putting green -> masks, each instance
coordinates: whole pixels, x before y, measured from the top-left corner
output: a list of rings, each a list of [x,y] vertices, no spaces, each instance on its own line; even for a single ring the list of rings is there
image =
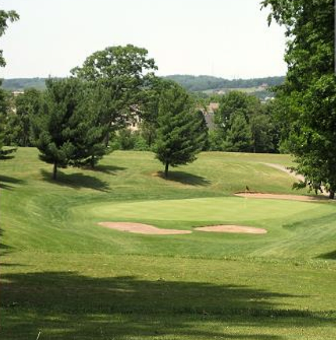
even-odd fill
[[[234,197],[227,197],[225,198],[207,198],[197,199],[149,201],[122,203],[111,203],[103,204],[87,207],[89,213],[103,221],[132,220],[147,220],[188,221],[220,221],[233,223],[237,222],[269,220],[288,220],[297,217],[305,217],[308,215],[321,215],[334,212],[334,207],[327,204],[266,199],[267,200],[238,198]]]

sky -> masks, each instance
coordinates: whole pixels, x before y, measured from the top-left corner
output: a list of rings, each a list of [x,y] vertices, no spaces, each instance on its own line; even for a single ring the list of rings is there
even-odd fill
[[[132,44],[147,49],[150,57],[154,58],[158,68],[157,75],[187,74],[194,75],[209,75],[231,79],[238,78],[250,78],[285,75],[287,67],[283,59],[285,48],[284,29],[275,24],[268,27],[267,20],[268,10],[260,10],[260,0],[0,0],[0,8],[7,10],[16,10],[20,16],[20,20],[10,25],[5,34],[0,40],[0,47],[3,51],[7,64],[5,68],[0,69],[0,78],[35,77],[60,77],[67,76],[73,67],[80,66],[89,55],[108,46]]]

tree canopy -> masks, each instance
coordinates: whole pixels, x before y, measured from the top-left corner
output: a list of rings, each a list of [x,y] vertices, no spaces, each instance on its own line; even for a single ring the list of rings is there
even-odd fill
[[[80,166],[88,163],[95,162],[94,157],[101,157],[101,149],[106,148],[103,144],[104,130],[96,121],[96,115],[92,108],[92,101],[93,95],[91,89],[86,83],[74,78],[70,78],[56,81],[51,79],[47,82],[46,101],[46,105],[45,109],[39,116],[34,119],[36,139],[36,145],[41,152],[40,159],[46,162],[54,165],[53,178],[56,179],[58,167],[66,167],[69,165]]]
[[[160,160],[165,166],[165,178],[168,174],[169,166],[173,167],[192,162],[196,159],[196,154],[201,151],[206,140],[206,136],[202,127],[203,122],[196,113],[188,93],[178,85],[172,85],[172,87],[162,92],[159,104],[158,121],[157,138],[154,150],[156,154],[156,158]]]
[[[293,153],[298,164],[296,171],[305,177],[305,185],[310,185],[313,189],[323,184],[330,193],[330,198],[334,197],[336,189],[336,83],[335,71],[334,36],[334,0],[309,1],[301,0],[292,1],[272,0],[264,0],[263,5],[272,9],[269,19],[269,23],[274,19],[281,25],[286,26],[286,35],[289,39],[285,57],[288,67],[288,71],[284,85],[278,91],[278,97],[285,100],[289,108],[286,118],[290,123],[290,129],[288,133],[288,149]]]
[[[215,122],[217,126],[217,131],[212,134],[212,143],[215,150],[219,150],[241,152],[276,152],[278,145],[275,135],[275,128],[272,116],[273,112],[267,104],[262,104],[258,98],[237,91],[233,91],[221,97],[219,107],[215,114]]]
[[[141,92],[153,75],[153,71],[157,69],[154,60],[147,57],[148,51],[145,49],[130,45],[125,46],[113,46],[94,53],[85,60],[82,67],[76,67],[71,71],[74,76],[91,83],[98,89],[100,95],[96,97],[96,104],[100,109],[100,117],[109,127],[106,137],[106,145],[108,145],[109,140],[113,132],[125,126],[131,120],[131,116],[134,111],[135,107],[141,103],[142,97]]]
[[[18,20],[19,19],[19,15],[14,11],[8,11],[0,10],[0,37],[4,35],[6,30],[8,27],[8,22],[13,22]],[[4,67],[6,64],[6,62],[3,56],[3,50],[0,50],[0,67]]]

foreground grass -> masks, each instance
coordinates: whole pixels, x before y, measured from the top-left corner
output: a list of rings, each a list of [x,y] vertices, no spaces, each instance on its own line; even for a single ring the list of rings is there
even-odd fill
[[[263,163],[291,165],[289,156],[210,153],[204,153],[196,163],[173,171],[169,181],[163,180],[158,172],[161,166],[150,153],[122,152],[112,153],[94,172],[68,168],[62,172],[58,183],[49,181],[51,166],[38,162],[36,149],[20,149],[15,159],[0,163],[1,201],[1,333],[4,339],[35,339],[40,331],[40,339],[277,339],[335,339],[335,303],[336,293],[332,283],[336,280],[335,251],[335,205],[331,203],[314,203],[246,200],[232,197],[233,192],[243,191],[247,184],[251,190],[263,192],[290,193],[293,178]],[[240,223],[267,228],[268,235],[232,235],[195,232],[189,235],[165,236],[147,236],[116,232],[97,226],[96,223],[103,220],[131,220],[150,223],[159,227],[189,229],[199,225],[221,223]]]

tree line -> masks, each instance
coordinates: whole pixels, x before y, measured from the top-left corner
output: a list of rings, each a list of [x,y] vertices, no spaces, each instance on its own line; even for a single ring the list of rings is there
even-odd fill
[[[270,8],[269,23],[273,20],[286,27],[286,34],[289,38],[285,58],[289,68],[284,83],[276,88],[276,99],[263,105],[257,98],[233,91],[219,98],[219,107],[215,114],[215,129],[209,132],[205,123],[203,111],[204,99],[192,96],[178,84],[170,80],[157,78],[154,73],[157,68],[153,59],[147,57],[147,50],[130,45],[110,47],[89,56],[82,66],[73,69],[71,78],[59,80],[48,79],[46,91],[29,90],[15,98],[0,89],[0,157],[7,157],[12,150],[3,147],[7,145],[38,146],[41,159],[54,165],[53,177],[57,177],[57,168],[68,166],[93,166],[117,144],[122,148],[133,146],[154,151],[157,158],[163,163],[166,177],[169,167],[192,162],[200,150],[214,150],[256,152],[289,152],[293,154],[298,165],[293,169],[306,178],[297,187],[308,186],[316,191],[324,189],[330,193],[330,198],[334,198],[336,189],[336,116],[335,112],[336,92],[334,41],[334,0],[304,1],[263,0],[262,5]],[[18,16],[14,11],[0,11],[0,37],[4,34],[8,22],[17,20]],[[140,131],[134,134],[124,128],[139,117]],[[5,66],[5,61],[0,50],[0,66]]]
[[[165,78],[171,80],[172,80],[178,83],[182,86],[189,91],[201,91],[221,89],[232,89],[247,88],[258,87],[266,84],[271,87],[276,86],[283,84],[285,77],[281,76],[259,78],[247,79],[236,79],[230,80],[222,78],[210,76],[203,75],[199,76],[185,75],[172,75]]]
[[[84,64],[71,70],[72,77],[61,79],[47,79],[46,90],[42,92],[35,89],[28,89],[22,94],[13,97],[1,89],[1,115],[4,119],[2,141],[7,145],[24,146],[36,146],[40,152],[40,159],[53,165],[53,178],[56,179],[58,169],[70,166],[93,168],[102,157],[112,151],[116,140],[125,133],[125,129],[136,119],[141,121],[143,139],[145,144],[156,153],[156,157],[164,164],[165,176],[168,176],[168,167],[189,163],[196,158],[195,154],[202,149],[207,137],[204,122],[195,110],[195,103],[187,92],[176,83],[158,78],[153,74],[157,68],[153,59],[147,57],[148,51],[131,45],[110,47],[94,53],[85,60]]]

